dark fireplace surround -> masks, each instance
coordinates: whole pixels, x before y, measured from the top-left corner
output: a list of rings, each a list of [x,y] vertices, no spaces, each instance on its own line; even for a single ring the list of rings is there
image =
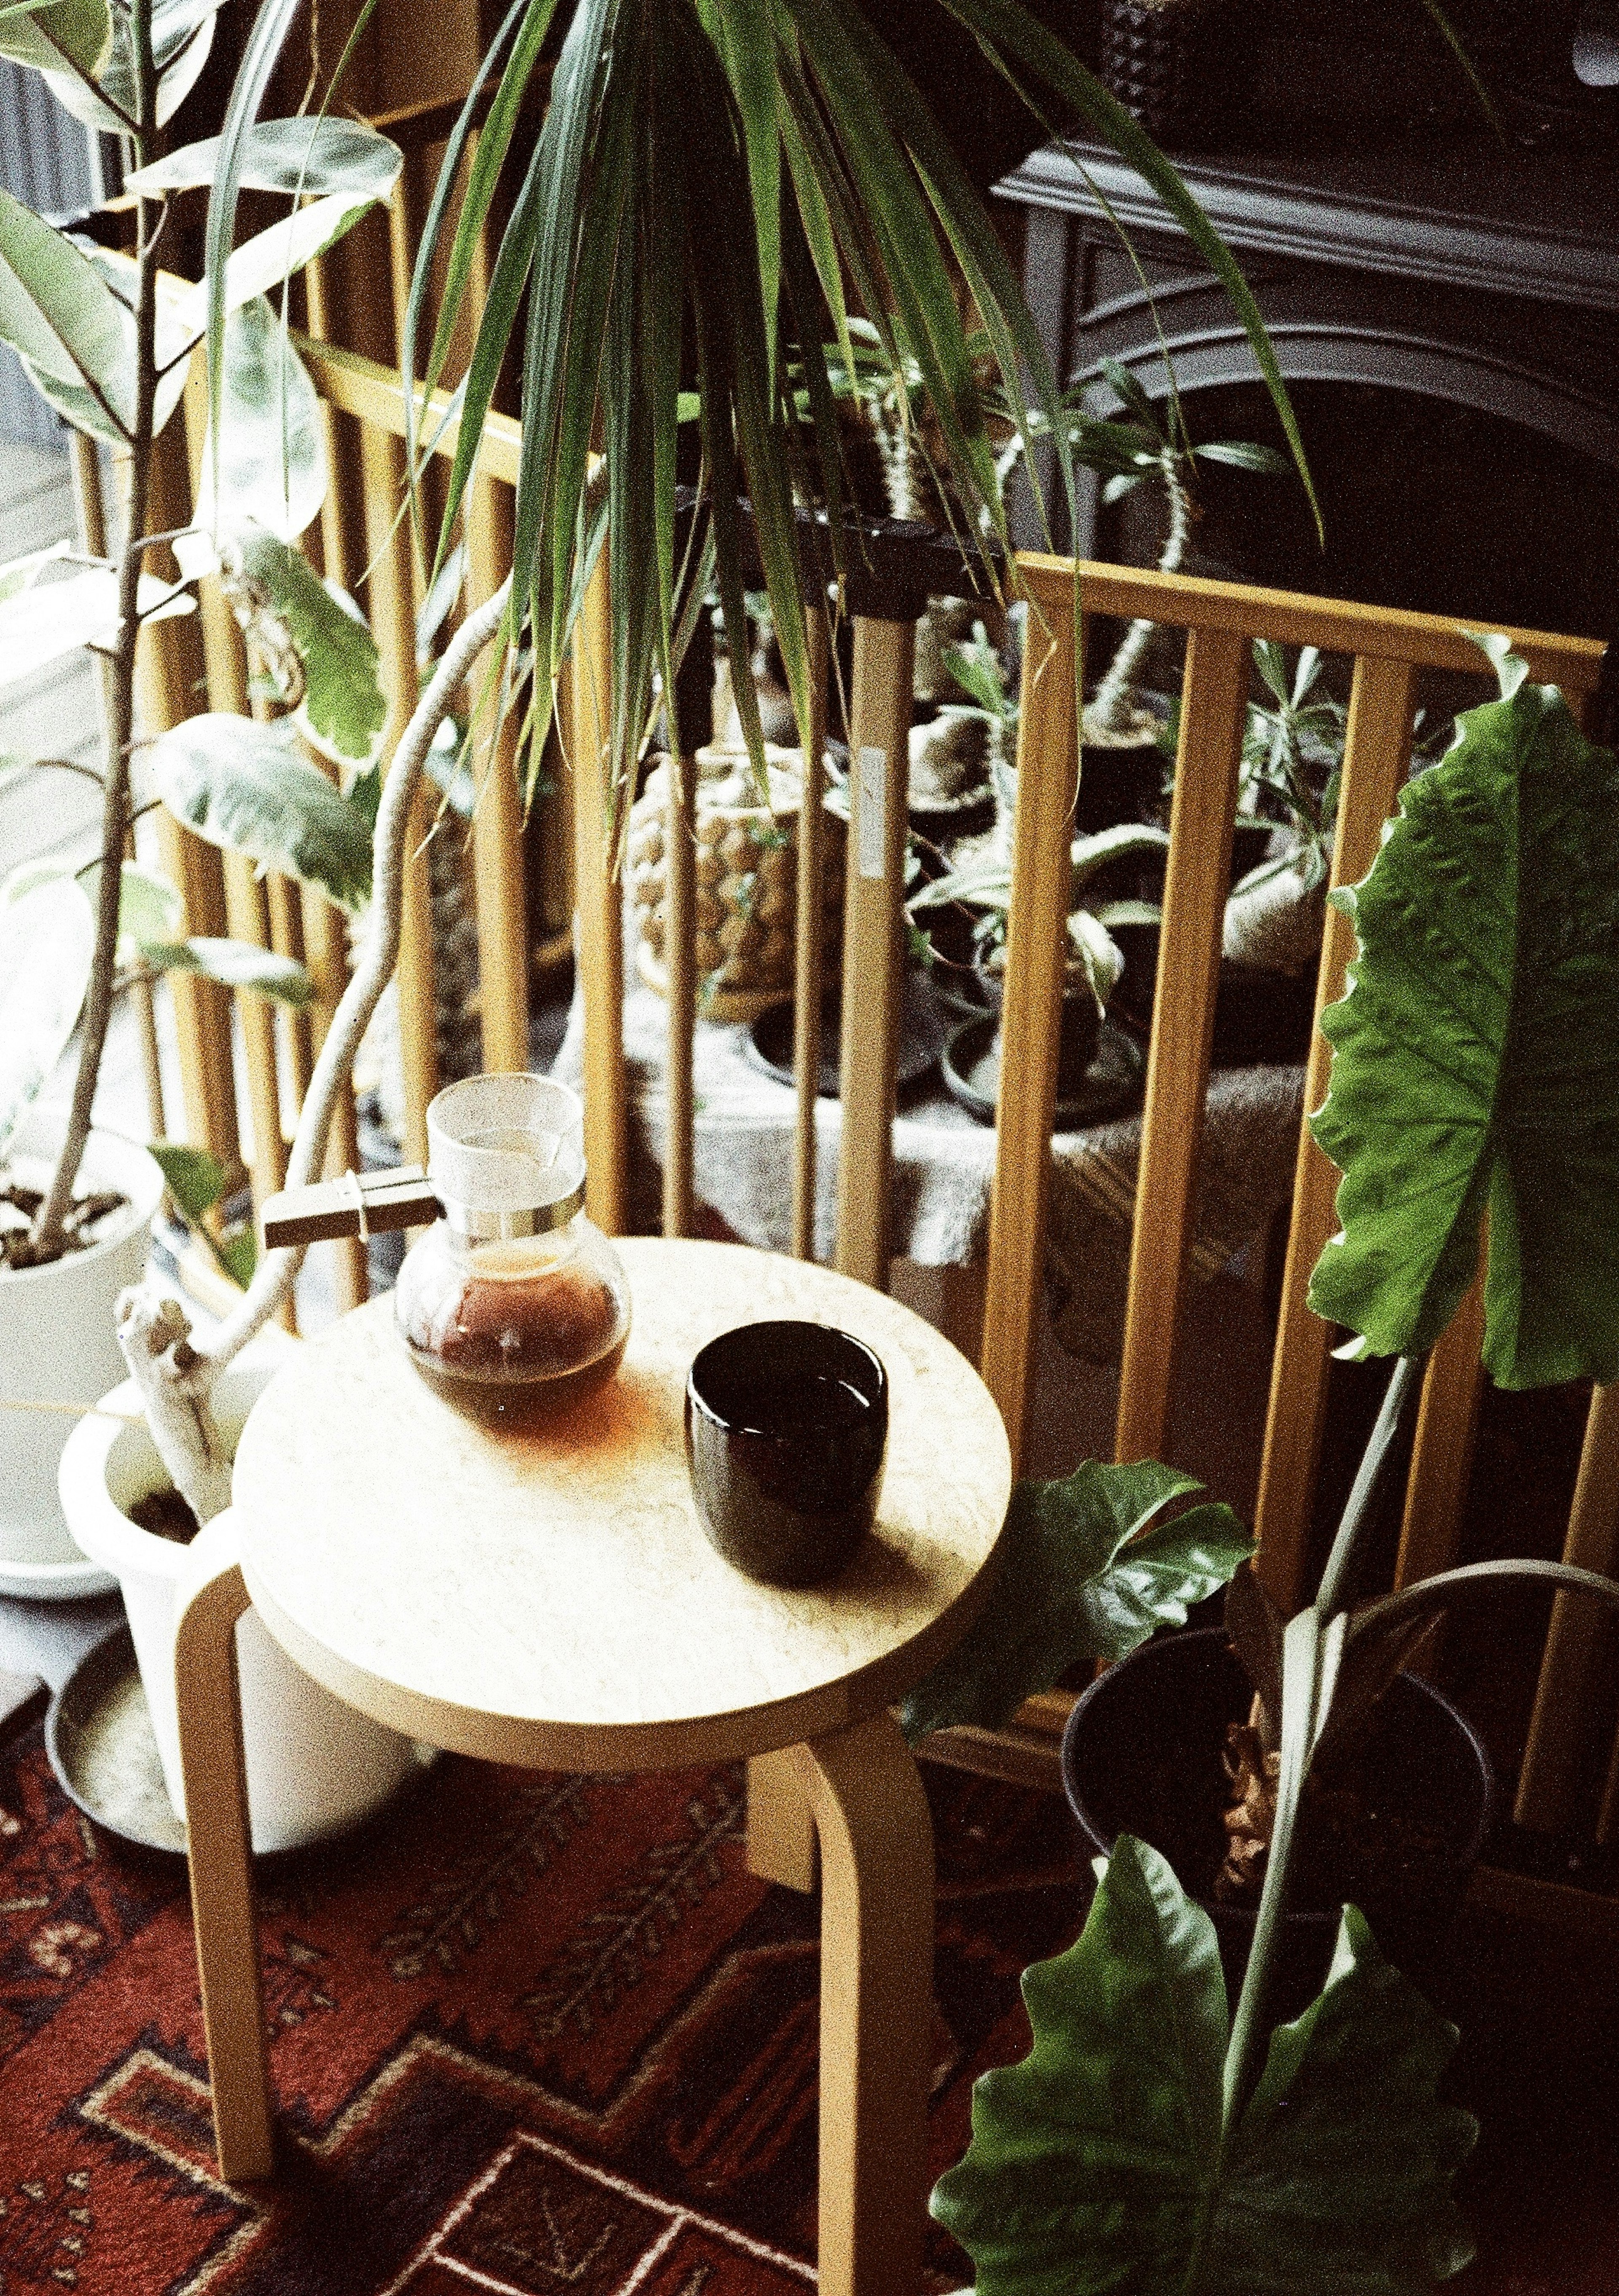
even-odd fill
[[[1253,284],[1298,408],[1328,529],[1323,553],[1297,484],[1204,466],[1196,570],[1475,619],[1619,636],[1619,158],[1611,151],[1512,152],[1480,137],[1411,149],[1199,157],[1182,170]],[[1116,409],[1099,361],[1116,358],[1161,402],[1172,368],[1195,439],[1282,437],[1227,295],[1138,178],[1105,149],[1075,142],[1040,150],[995,188],[1023,210],[1025,290],[1058,378],[1085,384],[1093,412]],[[1081,554],[1144,561],[1155,554],[1150,521],[1125,527],[1087,483],[1072,541]],[[1129,235],[1133,262],[1102,201]]]

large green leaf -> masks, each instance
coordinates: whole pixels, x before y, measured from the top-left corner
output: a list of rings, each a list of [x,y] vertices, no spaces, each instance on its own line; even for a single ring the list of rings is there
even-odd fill
[[[89,980],[95,940],[95,920],[82,888],[69,875],[21,885],[14,876],[0,891],[0,1160],[25,1112],[54,1069],[71,1036]]]
[[[314,387],[278,315],[267,299],[255,298],[226,317],[218,454],[213,452],[211,434],[197,492],[194,516],[199,533],[184,540],[176,553],[186,572],[206,572],[214,559],[210,538],[217,529],[228,535],[251,522],[284,543],[293,543],[318,513],[329,483],[325,430]],[[219,485],[218,516],[214,484],[217,469]]]
[[[119,630],[119,588],[116,576],[109,570],[95,567],[60,581],[44,580],[0,601],[0,688],[29,676],[51,661],[84,645],[111,646]],[[182,587],[144,574],[137,590],[137,607],[142,619],[160,619],[194,611],[194,601]]]
[[[378,648],[364,619],[330,590],[299,552],[258,527],[248,527],[234,537],[233,554],[240,571],[233,579],[239,603],[243,594],[281,625],[301,665],[305,683],[301,695],[287,694],[322,745],[349,763],[367,766],[374,760],[388,712],[380,685]]]
[[[46,0],[31,7],[8,6],[0,12],[0,56],[43,71],[62,70],[64,57],[71,59],[82,70],[94,76],[105,61],[111,39],[113,20],[107,0]]]
[[[933,2212],[975,2259],[977,2296],[1417,2296],[1464,2267],[1473,2251],[1450,2195],[1451,2182],[1476,2135],[1470,2115],[1437,2103],[1436,2085],[1458,2036],[1382,1956],[1359,1914],[1346,1907],[1327,1985],[1300,2020],[1273,2034],[1264,2075],[1230,2144],[1221,2152],[1220,2086],[1228,2010],[1212,1923],[1184,1894],[1164,1859],[1126,1835],[1108,1860],[1081,1939],[1063,1956],[1026,1970],[1023,1983],[1034,2046],[1023,2062],[985,2073],[974,2087],[972,2146],[934,2189]]]
[[[211,48],[216,13],[223,0],[152,0],[150,18],[153,60],[159,77],[154,119],[160,127],[172,119],[201,76]],[[45,77],[54,96],[76,119],[101,133],[125,131],[138,114],[137,80],[127,6],[120,4],[112,11],[112,41],[95,75],[99,95],[76,73],[65,69],[46,71]]]
[[[333,193],[363,194],[378,202],[389,199],[403,162],[399,146],[362,123],[340,119],[300,117],[257,123],[250,129],[241,151],[240,188],[315,198]],[[222,143],[217,135],[187,146],[126,177],[125,189],[147,197],[213,184]]]
[[[135,366],[134,314],[113,292],[94,262],[67,235],[52,227],[9,193],[0,190],[0,339],[11,343],[38,372],[69,386],[95,388],[119,422],[133,426]]]
[[[1530,685],[1514,662],[1503,697],[1464,716],[1454,749],[1409,784],[1368,878],[1337,899],[1353,920],[1360,946],[1346,996],[1322,1017],[1335,1050],[1328,1100],[1312,1122],[1318,1142],[1345,1174],[1336,1201],[1342,1232],[1323,1250],[1309,1294],[1315,1311],[1361,1335],[1368,1353],[1420,1354],[1444,1331],[1475,1275],[1483,1213],[1491,1233],[1483,1360],[1496,1382],[1510,1388],[1619,1374],[1619,764],[1583,738],[1557,689]]]
[[[211,299],[218,299],[222,325],[225,316],[280,284],[345,235],[367,212],[374,202],[371,194],[338,192],[315,201],[251,238],[231,254],[218,282],[208,276],[188,291],[177,307],[175,323],[178,339],[189,343],[201,340],[207,327]]]
[[[360,814],[299,750],[296,734],[285,720],[268,726],[226,713],[205,713],[160,736],[148,752],[158,791],[178,820],[211,843],[248,855],[263,865],[319,886],[339,906],[356,911],[370,894],[371,844]]]
[[[309,1003],[313,987],[304,964],[253,943],[209,936],[192,936],[182,941],[153,940],[141,942],[139,955],[155,970],[192,972],[216,982],[300,1009]]]
[[[960,1723],[997,1727],[1029,1696],[1051,1686],[1068,1667],[1122,1658],[1161,1626],[1185,1624],[1188,1606],[1221,1588],[1255,1544],[1225,1505],[1207,1502],[1150,1529],[1165,1505],[1200,1488],[1196,1479],[1151,1461],[1124,1466],[1088,1462],[1064,1480],[1018,1483],[1008,1511],[995,1579],[985,1607],[966,1636],[909,1695],[901,1709],[902,1726],[912,1742],[935,1729]]]

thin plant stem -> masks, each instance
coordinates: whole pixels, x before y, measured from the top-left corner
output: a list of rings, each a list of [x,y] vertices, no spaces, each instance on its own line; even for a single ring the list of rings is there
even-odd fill
[[[1344,1606],[1344,1590],[1353,1568],[1359,1546],[1368,1525],[1386,1460],[1401,1430],[1407,1410],[1420,1387],[1426,1358],[1403,1356],[1398,1359],[1360,1464],[1320,1582],[1313,1606],[1324,1623]]]
[[[78,1070],[62,1150],[29,1240],[36,1260],[49,1260],[62,1249],[63,1227],[87,1138],[113,998],[122,863],[130,826],[130,775],[136,657],[141,632],[137,611],[152,471],[156,375],[157,236],[150,227],[149,201],[141,200],[136,210],[136,394],[126,537],[119,565],[119,625],[108,681],[110,750],[104,787],[95,951],[81,1029]],[[132,0],[128,22],[137,99],[134,138],[137,167],[145,167],[153,154],[158,90],[152,33],[152,0]]]

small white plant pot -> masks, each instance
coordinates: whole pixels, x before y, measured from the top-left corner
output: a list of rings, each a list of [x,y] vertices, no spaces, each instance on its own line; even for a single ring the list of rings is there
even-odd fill
[[[353,1828],[384,1804],[418,1765],[414,1743],[338,1700],[295,1665],[251,1610],[237,1624],[237,1652],[253,1849],[259,1853],[285,1850]],[[175,1638],[182,1577],[204,1540],[215,1546],[233,1535],[229,1513],[209,1524],[190,1546],[146,1532],[124,1510],[170,1482],[146,1426],[88,1415],[75,1427],[62,1453],[59,1484],[63,1511],[82,1552],[114,1576],[122,1591],[168,1791],[177,1815],[185,1817],[175,1681]],[[233,1447],[251,1407],[277,1366],[269,1360],[240,1364],[223,1374],[214,1396],[215,1414]],[[139,1390],[129,1381],[103,1398],[105,1412],[139,1414]]]
[[[0,1594],[35,1599],[73,1599],[112,1590],[113,1580],[76,1546],[58,1501],[58,1466],[74,1423],[62,1408],[12,1408],[18,1405],[87,1406],[124,1374],[113,1315],[118,1295],[144,1273],[151,1223],[162,1194],[162,1173],[143,1146],[113,1134],[93,1130],[80,1167],[78,1191],[118,1190],[128,1199],[128,1208],[106,1239],[35,1269],[0,1268]],[[35,1109],[19,1128],[5,1162],[6,1176],[31,1185],[47,1186],[64,1128],[61,1111]]]

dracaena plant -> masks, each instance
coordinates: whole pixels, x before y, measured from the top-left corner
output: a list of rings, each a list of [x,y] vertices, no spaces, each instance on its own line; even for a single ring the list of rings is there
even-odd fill
[[[326,118],[262,122],[235,152],[238,182],[290,200],[286,218],[245,242],[202,287],[187,287],[160,269],[164,228],[174,197],[213,181],[218,138],[168,152],[169,126],[207,60],[218,0],[45,0],[0,12],[0,54],[39,72],[63,109],[92,129],[120,135],[130,162],[134,251],[120,255],[86,243],[0,192],[0,333],[56,413],[112,452],[125,479],[121,544],[104,559],[53,549],[0,570],[0,687],[85,647],[105,663],[107,750],[103,770],[53,760],[8,759],[5,772],[88,772],[102,786],[100,856],[83,872],[26,867],[0,889],[0,1155],[78,1026],[81,1036],[70,1115],[54,1172],[13,1259],[49,1261],[72,1239],[69,1218],[115,992],[129,978],[177,967],[295,1004],[309,995],[303,969],[249,945],[185,934],[175,889],[124,858],[133,824],[136,654],[145,624],[193,609],[196,579],[218,570],[242,621],[271,708],[292,722],[262,726],[223,713],[197,717],[151,752],[156,790],[198,833],[314,883],[350,908],[367,890],[375,785],[342,794],[301,751],[300,736],[355,777],[374,767],[383,711],[370,633],[311,570],[294,545],[318,510],[328,476],[313,391],[270,295],[390,191],[400,164],[396,146],[367,129]],[[170,537],[149,531],[154,444],[178,408],[191,358],[213,316],[220,350],[207,473],[194,529]],[[181,572],[170,580],[146,563],[160,543],[171,542]]]
[[[1501,640],[1485,640],[1500,672],[1501,698],[1462,717],[1451,750],[1409,784],[1367,880],[1335,895],[1360,940],[1345,996],[1323,1017],[1335,1062],[1314,1135],[1342,1171],[1336,1234],[1317,1264],[1310,1304],[1352,1335],[1352,1352],[1395,1357],[1394,1370],[1313,1603],[1283,1623],[1245,1569],[1234,1582],[1227,1618],[1254,1676],[1262,1729],[1279,1754],[1274,1813],[1251,1955],[1235,2009],[1227,1998],[1212,1925],[1155,1849],[1121,1836],[1076,1946],[1024,1977],[1034,2052],[979,2083],[970,2151],[936,2188],[933,2211],[975,2258],[979,2296],[1152,2288],[1184,2296],[1412,2296],[1465,2266],[1473,2250],[1450,2193],[1475,2127],[1435,2094],[1457,2034],[1383,1958],[1360,1914],[1346,1906],[1326,1988],[1296,2021],[1271,2029],[1265,2007],[1311,1768],[1344,1760],[1412,1644],[1447,1610],[1524,1582],[1619,1604],[1619,1581],[1557,1562],[1503,1560],[1466,1566],[1358,1605],[1353,1583],[1382,1470],[1420,1384],[1423,1364],[1475,1278],[1487,1216],[1483,1363],[1507,1389],[1619,1374],[1619,762],[1583,737],[1558,692],[1533,685]],[[1075,1659],[1112,1655],[1075,1593],[1088,1561],[1030,1518],[1012,1524],[1007,1577],[962,1650],[912,1698],[912,1734],[951,1722],[997,1723]]]
[[[744,588],[756,549],[798,722],[808,723],[809,675],[800,516],[823,517],[825,557],[840,571],[851,562],[837,386],[879,365],[926,400],[929,442],[965,540],[1004,545],[1007,535],[997,463],[996,395],[1054,423],[1061,398],[1000,241],[925,103],[858,0],[514,0],[486,62],[495,91],[485,118],[471,102],[452,140],[423,235],[404,338],[406,378],[440,384],[463,324],[475,250],[503,176],[512,199],[459,391],[459,430],[438,546],[447,547],[504,361],[518,350],[522,436],[508,634],[528,631],[541,705],[553,687],[589,568],[604,549],[611,576],[613,796],[620,808],[659,685],[672,698],[684,566],[706,571],[706,543],[727,627],[744,629]],[[1016,0],[939,0],[1032,102],[1088,121],[1152,183],[1232,296],[1296,453],[1298,436],[1272,349],[1240,273],[1174,170],[1089,72]],[[682,529],[677,485],[681,409],[695,409],[703,543]],[[523,98],[544,59],[552,62],[548,110],[538,135],[521,134]],[[763,758],[756,698],[745,678],[736,690],[743,729],[757,764]],[[957,281],[969,291],[982,332],[963,321]],[[593,448],[604,450],[604,483],[591,491]],[[1065,437],[1058,431],[1058,471],[1070,474]],[[430,332],[429,294],[444,282]]]

